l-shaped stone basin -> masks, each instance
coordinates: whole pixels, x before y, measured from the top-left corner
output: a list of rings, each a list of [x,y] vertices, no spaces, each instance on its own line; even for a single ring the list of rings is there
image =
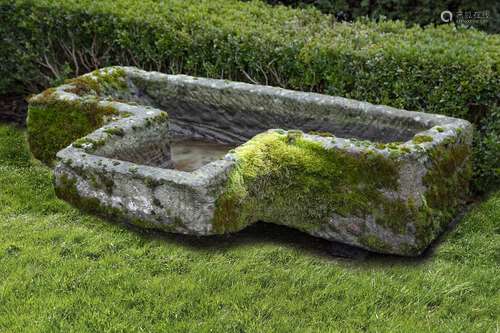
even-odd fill
[[[147,72],[131,67],[109,67],[85,75],[31,98],[28,119],[29,142],[34,155],[47,162],[55,161],[54,182],[57,195],[75,206],[111,219],[176,233],[206,235],[236,232],[257,221],[286,225],[325,239],[346,243],[377,252],[411,256],[420,254],[454,217],[466,198],[471,171],[470,158],[472,127],[467,121],[440,115],[412,112],[343,98],[229,81]],[[188,172],[176,169],[170,147],[183,140],[197,140],[235,147],[222,157]],[[50,151],[61,148],[56,157]]]

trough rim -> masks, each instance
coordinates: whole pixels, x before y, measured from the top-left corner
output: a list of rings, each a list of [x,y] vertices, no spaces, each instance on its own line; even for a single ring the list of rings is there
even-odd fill
[[[343,108],[343,112],[352,113],[352,110],[384,117],[405,118],[411,118],[427,129],[418,132],[409,140],[395,144],[387,143],[393,147],[379,148],[375,141],[333,136],[334,140],[323,136],[304,132],[303,138],[320,143],[327,149],[335,148],[354,153],[370,151],[388,157],[391,153],[391,148],[398,148],[403,150],[403,157],[416,157],[424,155],[433,148],[455,137],[462,131],[472,127],[471,123],[466,120],[442,115],[412,111],[336,96],[325,95],[317,93],[297,91],[278,87],[217,79],[204,78],[178,74],[168,74],[152,71],[144,71],[135,67],[123,66],[112,66],[102,68],[79,77],[95,77],[96,73],[104,73],[108,74],[116,70],[123,70],[127,76],[132,75],[152,76],[159,77],[167,81],[185,84],[198,85],[214,89],[231,89],[248,93],[263,94],[290,98],[297,101],[304,101],[329,104],[333,107]],[[110,107],[116,110],[119,115],[132,114],[132,116],[122,119],[112,119],[99,128],[82,138],[92,140],[104,140],[104,144],[113,136],[104,132],[112,128],[120,128],[126,124],[140,126],[145,119],[151,119],[163,113],[169,114],[165,111],[144,105],[134,105],[119,101],[110,101],[109,97],[97,98],[98,106],[103,107]],[[157,167],[153,167],[138,163],[124,161],[93,154],[93,147],[75,147],[75,141],[67,147],[59,151],[56,156],[58,160],[65,159],[72,155],[79,154],[84,157],[92,155],[101,160],[118,161],[134,166],[166,170],[161,172],[166,178],[170,178],[169,174],[187,175],[198,182],[206,181],[205,171],[210,170],[210,165],[221,160],[211,162],[191,172]],[[70,91],[76,87],[73,83],[66,83],[55,88],[51,96],[60,101],[76,101],[86,99]],[[30,104],[39,102],[43,103],[44,93],[32,96],[29,100]],[[234,152],[228,152],[222,160],[233,161],[237,158]],[[417,137],[429,137],[433,140],[415,143]],[[287,131],[296,129],[268,129],[268,131]],[[249,138],[243,144],[253,140]]]

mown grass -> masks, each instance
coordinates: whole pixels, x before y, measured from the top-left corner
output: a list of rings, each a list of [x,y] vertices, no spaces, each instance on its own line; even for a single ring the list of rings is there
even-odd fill
[[[358,260],[348,260],[331,257],[326,251],[327,243],[285,228],[260,225],[231,236],[201,239],[138,230],[107,222],[80,212],[54,197],[50,170],[29,157],[23,131],[1,124],[0,129],[0,332],[66,332],[215,331],[279,332],[306,331],[481,332],[498,332],[500,312],[500,191],[469,212],[428,258],[416,260],[370,255]]]

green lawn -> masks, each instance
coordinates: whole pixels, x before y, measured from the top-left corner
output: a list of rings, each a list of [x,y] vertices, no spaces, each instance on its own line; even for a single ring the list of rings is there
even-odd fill
[[[418,260],[371,255],[355,260],[338,259],[328,255],[326,242],[284,228],[261,225],[231,236],[200,239],[132,229],[84,214],[55,198],[51,180],[51,171],[29,157],[23,131],[0,124],[0,332],[163,331],[220,332],[224,331],[271,332],[309,331],[442,332],[499,332],[500,325],[500,190],[468,213],[455,230],[447,234],[433,254]]]

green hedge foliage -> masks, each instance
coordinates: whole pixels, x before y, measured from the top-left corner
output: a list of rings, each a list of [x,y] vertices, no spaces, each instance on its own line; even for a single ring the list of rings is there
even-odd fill
[[[411,110],[436,113],[465,118],[477,125],[476,144],[476,187],[481,190],[500,185],[498,109],[500,86],[500,36],[487,34],[476,30],[457,29],[452,26],[406,28],[403,22],[386,21],[376,22],[335,23],[332,17],[312,8],[294,9],[283,6],[272,7],[260,1],[246,2],[235,0],[119,0],[0,0],[0,28],[1,42],[0,93],[15,92],[33,92],[99,67],[114,65],[132,65],[149,70],[245,81],[342,96]]]
[[[351,21],[356,18],[364,16],[374,19],[384,18],[394,20],[403,20],[409,24],[416,24],[424,26],[430,24],[442,24],[440,15],[442,11],[448,10],[455,14],[455,22],[459,11],[463,13],[469,12],[472,13],[488,11],[487,18],[483,21],[476,20],[471,22],[456,22],[459,24],[468,24],[482,30],[494,33],[500,33],[500,2],[492,0],[443,0],[439,1],[431,0],[380,0],[376,1],[358,0],[265,0],[269,3],[275,5],[281,4],[296,7],[302,7],[310,5],[314,6],[323,12],[334,15],[339,20],[346,20]]]

